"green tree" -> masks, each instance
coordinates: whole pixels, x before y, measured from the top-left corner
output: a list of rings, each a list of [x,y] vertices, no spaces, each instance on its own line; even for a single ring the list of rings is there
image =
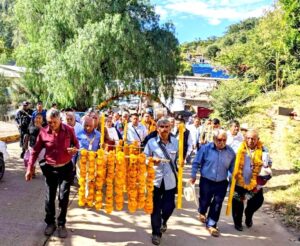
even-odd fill
[[[250,83],[246,81],[232,80],[227,80],[229,81],[224,81],[219,85],[217,89],[214,90],[212,94],[213,100],[213,107],[217,114],[223,119],[227,121],[232,120],[230,119],[240,118],[245,115],[249,112],[249,108],[246,107],[246,103],[256,97],[259,93],[259,87],[254,83]]]
[[[10,103],[10,98],[8,92],[8,87],[10,86],[10,82],[1,75],[0,76],[0,115],[3,115],[7,113],[8,107]]]
[[[300,59],[300,55],[299,57],[300,51],[300,2],[295,0],[280,0],[281,5],[283,8],[285,12],[285,16],[288,24],[291,28],[287,34],[286,32],[286,41],[292,55],[293,54],[299,61]]]
[[[211,46],[210,44],[207,48],[207,49],[205,53],[205,55],[208,59],[213,60],[217,55],[220,50],[221,50],[217,45],[213,44]]]
[[[44,100],[53,100],[64,106],[76,106],[82,109],[90,106],[96,97],[100,101],[121,91],[129,89],[141,89],[148,92],[156,93],[161,92],[166,96],[172,96],[174,79],[179,69],[179,57],[178,42],[174,35],[174,28],[172,24],[159,25],[159,19],[151,5],[146,1],[136,1],[122,0],[113,2],[106,0],[93,1],[87,0],[82,1],[76,0],[71,1],[59,0],[17,0],[15,7],[16,19],[21,32],[26,41],[18,47],[16,55],[18,64],[26,67],[25,85],[34,96]]]
[[[14,31],[15,29],[13,19],[13,11],[12,11],[14,4],[15,0],[0,0],[0,42],[4,42],[2,44],[5,50],[5,59],[2,57],[1,63],[5,63],[11,59],[12,59],[12,55],[14,47],[13,43],[14,41]],[[0,57],[1,55],[1,50],[0,52]]]
[[[187,62],[181,62],[180,71],[179,70],[179,75],[189,76],[193,76],[192,66],[191,63]]]

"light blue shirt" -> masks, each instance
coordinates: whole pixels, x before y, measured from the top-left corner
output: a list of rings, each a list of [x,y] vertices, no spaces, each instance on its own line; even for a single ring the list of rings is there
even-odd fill
[[[201,176],[208,179],[212,181],[218,182],[226,180],[228,175],[228,171],[232,172],[234,167],[235,159],[235,154],[232,148],[227,145],[224,149],[218,150],[213,142],[201,146],[193,162],[192,167],[191,177],[196,178],[197,171],[200,169]]]
[[[127,142],[130,144],[136,141],[140,143],[143,141],[148,134],[147,132],[147,128],[143,125],[140,122],[137,126],[133,126],[132,122],[128,123],[127,136]]]
[[[82,130],[78,132],[77,138],[79,142],[80,149],[85,149],[89,150],[96,151],[99,149],[100,138],[100,134],[101,135],[99,131],[95,130],[90,134],[87,134],[85,130],[83,128]]]
[[[253,172],[251,165],[251,158],[246,151],[245,156],[245,161],[243,171],[243,176],[245,184],[249,185],[252,177],[252,170]],[[268,149],[265,147],[263,147],[262,152],[262,156],[263,166],[266,167],[271,167],[272,165],[272,161],[270,157],[269,156]],[[254,151],[255,150],[250,150],[251,155]]]
[[[160,162],[158,166],[154,166],[155,172],[154,186],[160,188],[162,181],[163,179],[164,181],[165,190],[170,190],[176,187],[176,179],[173,172],[169,162]],[[144,152],[148,157],[152,156],[153,157],[157,157],[163,159],[167,159],[163,152],[158,144],[161,140],[159,136],[150,139],[145,147]],[[178,148],[178,141],[175,137],[171,136],[169,138],[169,142],[165,145],[162,143],[165,147],[171,159],[172,159],[173,165],[175,165],[177,156]]]
[[[75,135],[78,136],[79,132],[83,130],[83,127],[80,123],[76,122],[75,121],[74,132],[75,130]]]

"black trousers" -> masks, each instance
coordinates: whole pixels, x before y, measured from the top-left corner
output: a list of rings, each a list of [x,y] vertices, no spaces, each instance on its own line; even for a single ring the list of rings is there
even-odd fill
[[[175,198],[176,188],[169,190],[165,190],[164,181],[165,180],[163,180],[160,188],[154,187],[153,196],[153,211],[151,215],[151,217],[152,235],[156,235],[161,236],[161,232],[160,231],[162,223],[165,225],[172,214],[175,208]]]
[[[262,205],[264,200],[263,193],[263,189],[260,190],[256,193],[249,192],[249,191],[239,186],[235,186],[235,194],[232,201],[232,214],[234,222],[237,225],[242,225],[242,219],[244,211],[244,199],[245,201],[247,195],[251,195],[251,199],[247,200],[247,205],[245,211],[246,220],[252,220],[253,215]]]
[[[215,182],[210,180],[203,177],[202,178],[201,176],[199,185],[200,187],[199,210],[197,211],[201,214],[206,215],[208,208],[210,209],[206,218],[214,220],[216,222],[215,227],[219,219],[222,207],[222,204],[226,195],[228,185],[228,181],[226,180],[218,182]]]
[[[41,167],[43,174],[45,178],[46,187],[45,208],[46,213],[45,222],[48,224],[55,224],[55,202],[56,198],[57,188],[59,188],[58,198],[59,202],[60,213],[57,219],[57,225],[61,226],[65,225],[66,221],[66,217],[69,200],[70,187],[73,177],[73,165],[71,160],[69,163],[61,167],[56,168],[50,165],[46,164]]]

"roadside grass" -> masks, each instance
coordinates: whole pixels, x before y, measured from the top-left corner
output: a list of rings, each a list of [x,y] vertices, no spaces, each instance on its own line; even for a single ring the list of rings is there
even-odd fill
[[[239,121],[242,123],[248,123],[251,128],[255,128],[259,130],[261,140],[268,148],[273,161],[273,178],[270,180],[265,189],[265,200],[270,204],[274,211],[280,214],[284,224],[291,226],[299,230],[300,228],[300,121],[291,120],[289,117],[278,115],[278,106],[293,108],[300,112],[300,85],[292,85],[279,92],[271,92],[258,97],[247,105],[251,111]]]

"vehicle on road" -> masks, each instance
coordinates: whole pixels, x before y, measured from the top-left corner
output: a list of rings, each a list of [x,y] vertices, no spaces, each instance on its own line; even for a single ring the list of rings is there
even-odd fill
[[[0,181],[3,178],[5,170],[5,162],[8,156],[7,149],[7,147],[5,143],[1,141],[0,142]]]

